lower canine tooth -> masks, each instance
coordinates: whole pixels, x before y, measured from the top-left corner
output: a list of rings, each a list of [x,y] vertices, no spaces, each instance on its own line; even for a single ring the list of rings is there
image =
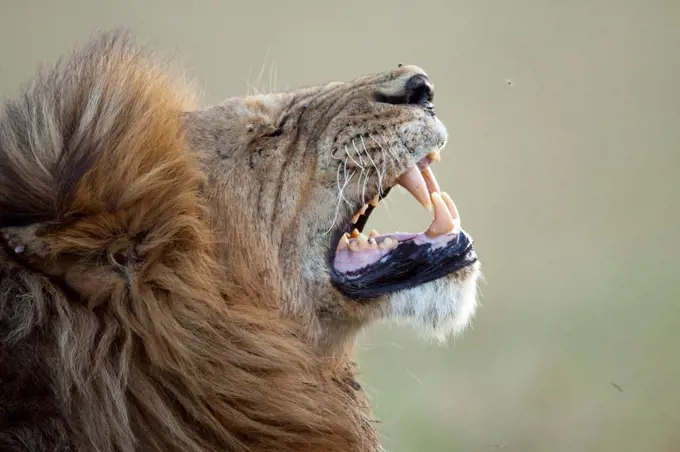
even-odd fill
[[[379,234],[377,230],[373,229],[374,230],[371,230],[369,234],[369,238],[374,238],[379,236]]]
[[[453,219],[454,223],[454,229],[460,229],[461,223],[459,212],[452,199],[446,192],[442,192],[441,196],[445,203]]]
[[[452,231],[455,226],[453,217],[441,195],[435,192],[431,194],[432,202],[434,206],[434,219],[426,231],[426,235],[430,238],[435,238]]]
[[[356,238],[358,237],[360,233],[359,233],[358,229],[354,229],[351,234],[350,237],[352,238]]]
[[[349,246],[349,242],[348,237],[346,234],[341,237],[341,238],[337,248],[338,250],[342,250],[348,247]]]

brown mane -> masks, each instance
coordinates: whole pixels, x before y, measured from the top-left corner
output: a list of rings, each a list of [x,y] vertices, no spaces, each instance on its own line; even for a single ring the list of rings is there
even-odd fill
[[[203,178],[186,151],[179,115],[191,107],[179,85],[122,34],[105,35],[48,71],[43,71],[19,99],[8,103],[0,117],[0,224],[6,240],[0,254],[0,450],[61,451],[333,451],[375,450],[378,444],[362,398],[336,381],[344,371],[322,362],[279,316],[267,308],[266,292],[238,283],[216,261],[214,241],[200,194]]]

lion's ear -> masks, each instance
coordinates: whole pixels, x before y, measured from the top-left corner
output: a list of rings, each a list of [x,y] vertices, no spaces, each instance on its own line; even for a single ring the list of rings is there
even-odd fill
[[[92,308],[100,304],[111,292],[115,287],[125,284],[125,270],[120,262],[99,262],[99,265],[92,265],[92,257],[78,256],[71,253],[61,253],[56,249],[60,246],[53,242],[54,237],[47,232],[51,228],[47,225],[38,223],[26,226],[16,227],[5,227],[0,229],[0,239],[7,255],[19,266],[53,279]]]
[[[31,224],[27,226],[21,226],[5,227],[0,230],[0,236],[8,254],[14,257],[21,263],[43,263],[49,259],[49,248],[47,244],[43,239],[39,237],[40,224]]]

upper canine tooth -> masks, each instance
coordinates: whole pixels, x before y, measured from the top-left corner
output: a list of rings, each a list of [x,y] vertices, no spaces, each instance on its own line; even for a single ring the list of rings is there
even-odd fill
[[[429,160],[434,162],[438,162],[441,160],[440,151],[433,151],[429,153],[428,152],[427,156]]]
[[[431,193],[432,201],[434,208],[434,219],[426,231],[426,235],[430,238],[435,238],[445,234],[453,230],[455,226],[453,218],[446,204],[439,193]]]
[[[441,191],[435,176],[431,168],[429,166],[421,172],[426,183],[429,193],[435,192],[440,193]]]
[[[376,195],[374,198],[369,201],[369,204],[374,207],[377,207],[379,203],[379,195]]]
[[[411,167],[397,179],[397,183],[410,192],[416,199],[416,200],[428,210],[432,211],[432,206],[426,181],[417,166],[411,166]]]

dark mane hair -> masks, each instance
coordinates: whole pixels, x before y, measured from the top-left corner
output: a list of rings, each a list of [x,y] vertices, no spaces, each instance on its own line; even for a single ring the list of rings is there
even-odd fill
[[[358,400],[325,374],[323,365],[278,314],[262,307],[270,303],[245,302],[251,298],[268,296],[233,282],[215,259],[212,235],[200,195],[203,177],[186,151],[179,114],[191,108],[185,90],[124,33],[112,32],[101,36],[49,70],[43,70],[17,100],[7,102],[0,114],[0,224],[4,245],[0,252],[0,450],[5,451],[280,451],[344,451],[373,450],[377,443],[372,425],[357,413]]]

